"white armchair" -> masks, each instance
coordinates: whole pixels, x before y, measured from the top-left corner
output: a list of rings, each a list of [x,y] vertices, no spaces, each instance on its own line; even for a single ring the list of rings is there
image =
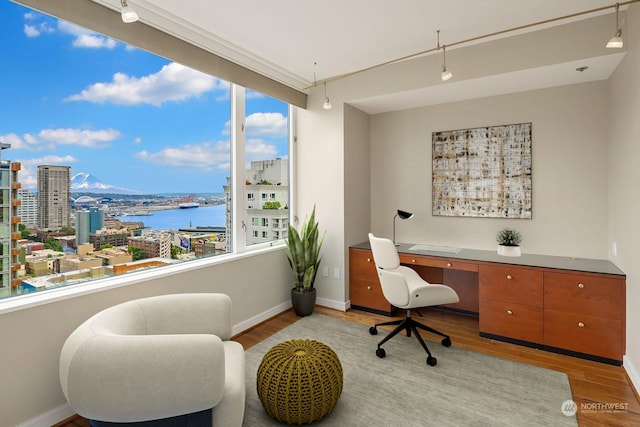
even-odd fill
[[[80,325],[69,337],[62,348],[60,360],[60,381],[64,395],[73,410],[85,418],[107,422],[139,422],[185,415],[212,408],[212,425],[217,426],[241,426],[244,414],[245,398],[245,357],[242,345],[229,339],[231,335],[231,299],[225,294],[177,294],[144,298],[123,303],[103,310]]]

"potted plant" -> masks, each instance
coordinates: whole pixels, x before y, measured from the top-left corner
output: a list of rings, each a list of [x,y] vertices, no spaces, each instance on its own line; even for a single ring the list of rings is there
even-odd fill
[[[311,216],[305,220],[299,232],[289,224],[288,229],[288,238],[286,239],[287,249],[287,258],[293,274],[294,282],[294,286],[291,291],[292,302],[295,312],[300,316],[310,315],[313,311],[316,299],[316,291],[314,284],[317,272],[321,261],[320,250],[324,239],[319,236],[318,223],[315,219],[315,205]]]
[[[497,251],[498,255],[516,257],[521,255],[520,248],[519,246],[522,240],[522,236],[517,230],[509,228],[504,228],[497,233],[496,239],[499,245]]]

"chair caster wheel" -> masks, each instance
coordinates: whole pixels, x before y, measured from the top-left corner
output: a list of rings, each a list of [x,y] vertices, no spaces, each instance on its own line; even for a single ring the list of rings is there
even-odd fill
[[[386,355],[386,353],[384,349],[382,348],[378,348],[376,351],[376,356],[380,358],[384,358]]]
[[[441,341],[442,346],[449,347],[451,346],[451,341],[449,337],[445,338]]]
[[[437,363],[437,359],[435,357],[429,356],[427,358],[427,365],[431,366],[435,366]]]
[[[370,335],[377,335],[378,332],[376,327],[374,326],[372,327],[370,327],[369,331]]]

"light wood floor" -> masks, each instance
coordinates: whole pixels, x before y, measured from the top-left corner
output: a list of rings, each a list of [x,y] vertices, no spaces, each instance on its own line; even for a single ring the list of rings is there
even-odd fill
[[[578,407],[577,418],[580,427],[621,426],[635,427],[640,425],[640,404],[623,368],[556,354],[478,337],[478,318],[441,311],[423,310],[424,318],[420,321],[451,335],[453,346],[567,373],[573,397]],[[233,338],[247,349],[299,319],[291,309]],[[389,320],[387,317],[356,310],[342,312],[317,306],[316,312],[326,315],[368,325]],[[88,421],[75,415],[54,427],[89,427]],[[626,406],[626,412],[618,413],[608,413],[592,405],[598,403],[611,404],[621,404]],[[580,410],[582,404],[591,405],[591,410]],[[427,366],[424,358],[424,369],[433,369]],[[368,333],[366,328],[363,333]],[[391,340],[388,345],[393,345]]]

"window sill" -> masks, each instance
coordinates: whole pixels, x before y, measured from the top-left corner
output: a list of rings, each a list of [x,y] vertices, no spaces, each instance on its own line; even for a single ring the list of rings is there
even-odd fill
[[[134,272],[114,277],[96,280],[18,296],[10,297],[0,300],[0,315],[12,312],[31,308],[58,301],[74,298],[80,296],[113,289],[151,280],[156,278],[179,274],[191,270],[205,268],[259,255],[270,252],[285,249],[284,240],[273,243],[256,245],[243,252],[216,256],[138,272]]]

